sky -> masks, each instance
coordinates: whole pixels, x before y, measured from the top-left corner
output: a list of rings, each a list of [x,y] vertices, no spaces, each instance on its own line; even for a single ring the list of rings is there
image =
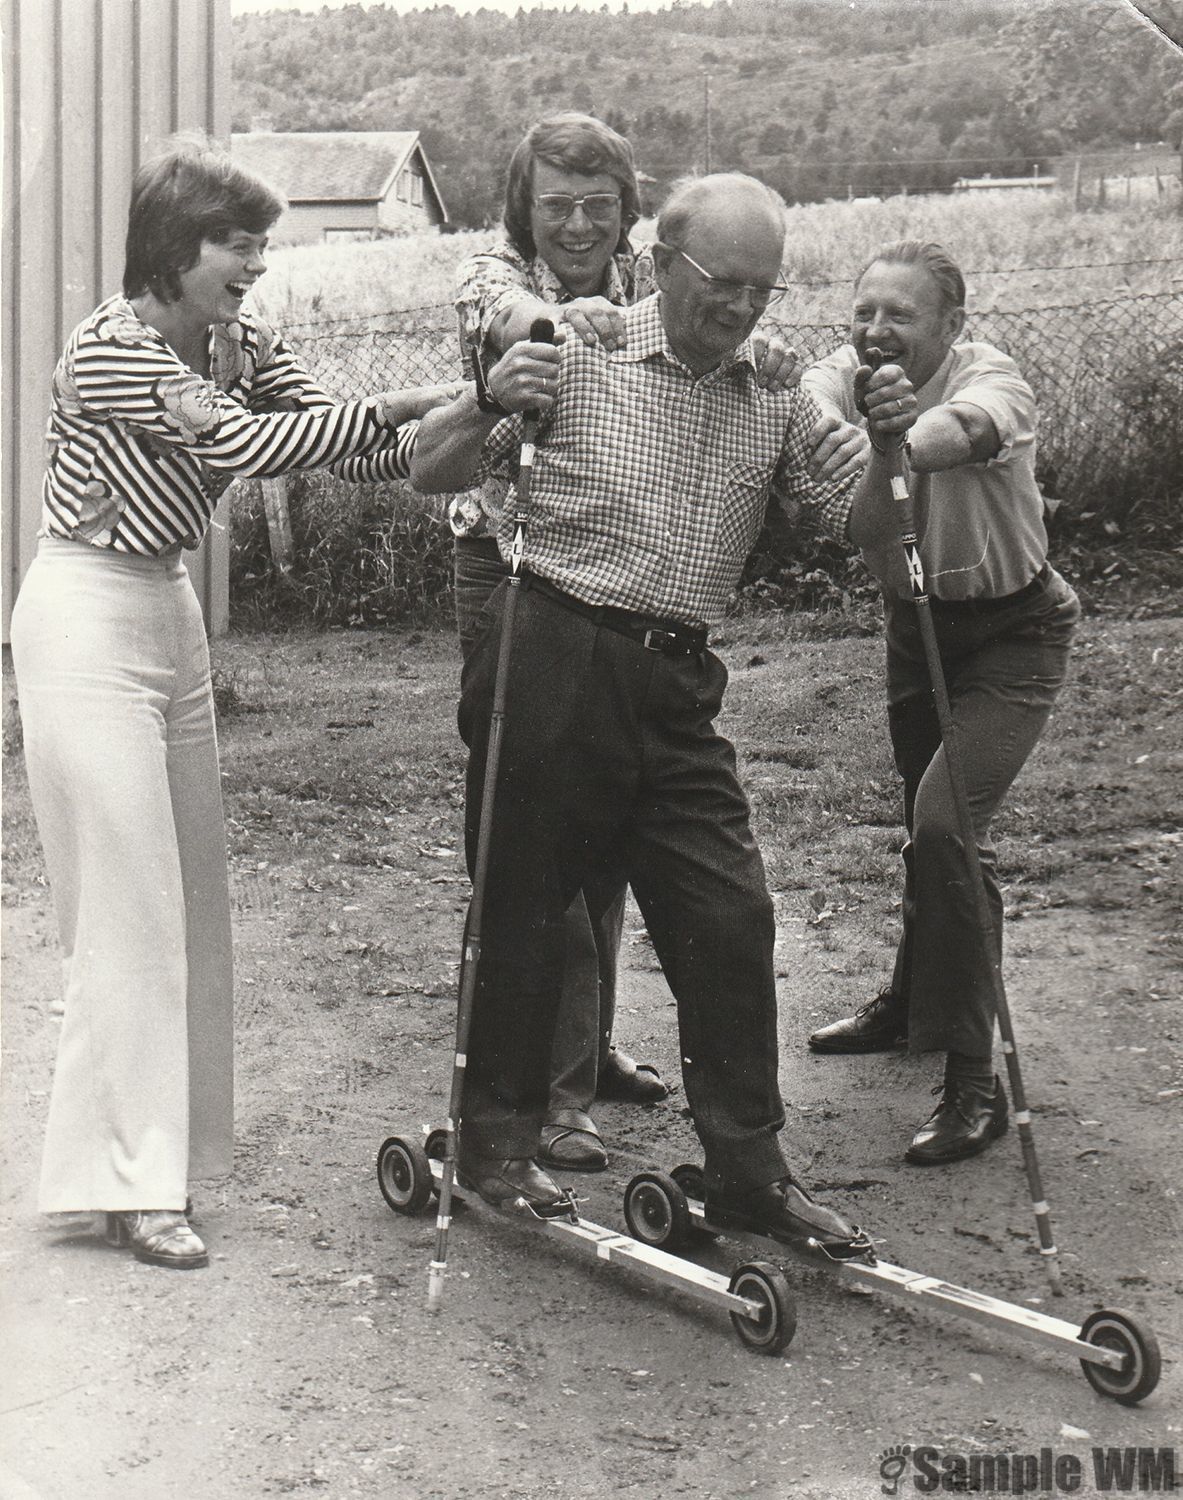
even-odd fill
[[[349,3],[359,3],[365,8],[378,3],[385,3],[387,7],[400,13],[429,8],[437,0],[231,0],[231,15],[287,9],[314,13],[323,8],[338,9]],[[459,13],[470,13],[482,8],[513,15],[519,8],[532,9],[544,4],[556,8],[574,7],[597,10],[606,3],[610,10],[618,11],[625,0],[438,0],[438,3],[448,3]],[[630,11],[654,10],[666,7],[671,0],[628,0]]]

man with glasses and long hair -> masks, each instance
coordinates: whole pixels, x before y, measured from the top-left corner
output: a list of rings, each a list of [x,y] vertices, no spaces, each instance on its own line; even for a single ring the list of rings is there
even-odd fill
[[[623,309],[656,291],[650,254],[636,251],[628,238],[642,211],[630,142],[595,117],[564,111],[534,124],[514,151],[508,169],[503,238],[459,266],[456,301],[465,371],[477,376],[512,345],[527,338],[534,320],[545,317],[587,344],[619,351],[625,340]],[[567,951],[563,996],[553,1058],[550,1098],[539,1147],[540,1159],[561,1170],[597,1171],[607,1166],[607,1154],[591,1112],[596,1097],[651,1105],[669,1092],[653,1065],[636,1061],[613,1043],[619,949],[627,891],[620,885],[592,924],[583,894],[577,895],[566,917]],[[483,626],[485,605],[509,569],[499,550],[496,533],[509,481],[503,468],[477,490],[457,497],[448,513],[454,536],[455,607],[462,654],[467,659]],[[796,381],[799,370],[794,353],[777,337],[757,334],[754,343],[760,384],[777,388]]]
[[[591,116],[565,112],[535,123],[516,149],[509,165],[502,240],[460,264],[456,298],[464,367],[479,379],[502,351],[527,338],[533,320],[543,316],[589,340],[614,347],[619,338],[619,309],[654,290],[647,260],[641,265],[628,237],[641,212],[631,146],[619,134]],[[564,1170],[597,1171],[607,1167],[607,1154],[591,1112],[597,1095],[648,1105],[667,1097],[668,1089],[656,1069],[612,1045],[618,960],[627,890],[620,886],[593,925],[581,892],[567,911],[563,993],[552,1061],[550,1095],[538,1148],[541,1160]],[[485,605],[508,571],[495,536],[509,481],[501,472],[475,491],[456,498],[448,512],[454,539],[455,609],[462,653],[467,660],[480,633]]]
[[[773,908],[731,746],[714,728],[728,674],[706,645],[769,511],[805,503],[838,537],[844,534],[853,481],[819,484],[811,478],[812,434],[820,408],[800,390],[767,391],[758,382],[750,334],[780,293],[786,215],[779,197],[753,177],[721,173],[677,187],[660,216],[653,255],[658,294],[623,311],[624,343],[610,352],[569,338],[557,353],[556,397],[545,394],[536,457],[492,830],[483,942],[459,1129],[458,1170],[469,1186],[492,1204],[552,1213],[561,1200],[556,1182],[534,1160],[547,1101],[547,1072],[562,983],[563,912],[575,893],[630,882],[677,1005],[683,1083],[704,1153],[708,1213],[712,1221],[781,1238],[847,1244],[853,1231],[838,1213],[815,1202],[791,1172],[777,1139],[786,1119],[778,1088]],[[411,476],[418,488],[433,493],[467,484],[488,464],[516,453],[522,425],[471,409],[423,421]],[[460,718],[470,753],[466,822],[470,863],[475,856],[500,639],[502,591],[495,595],[464,674]]]

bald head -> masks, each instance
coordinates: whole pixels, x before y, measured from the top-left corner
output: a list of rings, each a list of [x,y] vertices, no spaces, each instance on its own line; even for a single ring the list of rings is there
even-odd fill
[[[697,374],[716,367],[740,346],[753,329],[768,302],[770,291],[780,279],[785,235],[785,210],[780,197],[757,179],[735,172],[689,180],[675,189],[659,216],[654,258],[666,332],[674,352]]]
[[[659,215],[657,226],[657,239],[664,243],[686,248],[687,236],[698,236],[705,233],[736,245],[749,241],[755,235],[774,247],[779,269],[786,229],[784,204],[778,194],[754,177],[738,173],[720,173],[683,181],[675,187]]]

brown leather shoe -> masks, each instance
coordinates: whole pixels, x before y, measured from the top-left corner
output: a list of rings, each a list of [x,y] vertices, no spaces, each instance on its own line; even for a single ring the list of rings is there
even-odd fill
[[[798,1243],[811,1239],[827,1244],[846,1245],[856,1238],[858,1232],[834,1211],[814,1201],[806,1189],[791,1174],[781,1179],[741,1195],[733,1195],[707,1190],[704,1206],[706,1221],[716,1227],[744,1229],[787,1243]]]
[[[854,1015],[835,1022],[812,1033],[808,1039],[809,1049],[824,1054],[848,1054],[887,1051],[907,1044],[908,1022],[906,1002],[898,998],[890,989],[886,989],[872,1000],[857,1010]]]
[[[1004,1134],[1008,1127],[1008,1103],[999,1079],[995,1074],[993,1095],[987,1095],[973,1085],[962,1080],[949,1080],[938,1086],[933,1092],[940,1095],[940,1102],[930,1118],[915,1135],[905,1154],[905,1161],[916,1166],[949,1163],[979,1154],[995,1139]]]
[[[508,1159],[483,1158],[462,1153],[457,1162],[457,1179],[461,1186],[477,1193],[485,1202],[500,1210],[519,1213],[531,1213],[540,1218],[555,1217],[567,1211],[568,1198],[551,1178],[530,1158]]]
[[[658,1103],[669,1095],[671,1089],[661,1078],[656,1068],[652,1064],[639,1063],[618,1048],[612,1046],[599,1073],[597,1083],[597,1098],[642,1104]]]

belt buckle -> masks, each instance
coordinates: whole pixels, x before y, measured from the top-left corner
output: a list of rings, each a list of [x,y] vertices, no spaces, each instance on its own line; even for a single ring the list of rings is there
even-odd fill
[[[642,643],[645,649],[669,655],[669,648],[676,643],[677,638],[673,633],[659,628],[651,628],[646,630],[642,639]]]

